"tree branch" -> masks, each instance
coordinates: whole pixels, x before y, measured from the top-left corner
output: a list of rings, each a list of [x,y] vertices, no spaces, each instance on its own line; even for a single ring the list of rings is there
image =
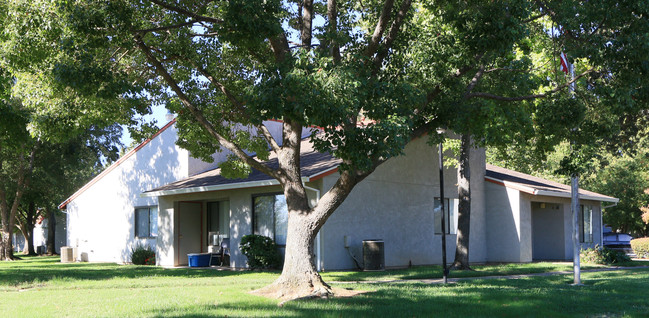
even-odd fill
[[[577,76],[572,80],[549,91],[544,93],[531,95],[512,97],[508,97],[496,95],[488,93],[484,93],[480,92],[476,93],[472,93],[467,96],[467,98],[482,98],[509,102],[516,101],[531,100],[535,99],[548,97],[568,87],[582,77],[594,71],[594,67]]]
[[[327,14],[329,22],[329,30],[330,34],[337,34],[338,28],[338,19],[337,4],[337,0],[327,0]],[[340,51],[340,47],[335,37],[330,44],[330,49],[334,64],[335,65],[339,65],[341,58]]]
[[[389,19],[390,13],[394,4],[394,0],[386,0],[383,7],[381,14],[377,23],[373,34],[368,45],[365,53],[367,57],[372,57],[376,52]]]
[[[224,85],[217,80],[206,70],[192,61],[190,61],[199,72],[204,76],[215,86],[221,90],[221,91],[228,99],[234,105],[243,113],[245,113],[245,109],[243,103],[236,98]]]
[[[183,15],[193,18],[197,21],[202,21],[214,23],[220,23],[224,22],[220,19],[199,15],[195,13],[182,8],[165,3],[159,0],[149,0],[152,2],[166,9],[177,13]]]
[[[242,114],[245,114],[245,110],[243,102],[237,100],[235,96],[221,83],[209,72],[201,66],[194,61],[190,59],[183,56],[175,55],[170,55],[166,60],[172,61],[177,60],[181,60],[186,62],[190,64],[200,72],[204,76],[216,87],[219,89]],[[161,54],[165,55],[165,52],[156,48],[150,48],[148,49],[159,52]]]
[[[238,146],[217,132],[213,125],[204,116],[201,110],[196,107],[184,93],[178,84],[168,72],[162,64],[153,54],[150,48],[144,42],[142,38],[139,34],[135,34],[134,38],[137,45],[145,55],[147,59],[155,68],[158,73],[167,83],[182,103],[192,114],[199,124],[223,146],[249,165],[254,168],[274,178],[279,180],[280,176],[279,172],[272,170],[263,164],[248,155]]]
[[[257,127],[264,137],[269,144],[272,150],[277,154],[281,150],[279,145],[277,143],[268,129],[266,125],[262,124]]]
[[[199,21],[195,20],[191,20],[187,22],[174,25],[164,26],[154,28],[137,30],[135,32],[139,33],[144,34],[151,32],[165,31],[191,25]]]
[[[480,66],[477,73],[475,75],[470,82],[464,95],[465,100],[466,99],[475,87],[483,75],[485,70],[484,66]]]
[[[537,15],[529,18],[526,20],[521,21],[524,23],[528,23],[534,21],[547,15],[548,14],[547,12],[543,12],[543,13]]]
[[[281,63],[287,59],[285,58],[289,55],[290,51],[289,45],[286,37],[283,33],[275,37],[269,38],[269,42],[274,55],[277,62]]]
[[[404,0],[396,17],[392,24],[388,33],[383,42],[383,48],[379,52],[375,58],[374,63],[377,70],[379,69],[383,62],[385,58],[388,54],[390,49],[399,32],[404,20],[405,16],[410,9],[411,5],[411,0]]]
[[[425,106],[426,105],[430,104],[433,100],[436,97],[442,92],[441,88],[441,84],[436,85],[427,95],[426,102]],[[464,75],[470,71],[475,67],[473,66],[466,66],[462,68],[457,70],[452,76],[456,78],[458,78]],[[476,60],[478,60],[483,56],[481,55],[480,55],[476,57]]]
[[[313,9],[313,0],[304,0],[302,7],[302,14],[301,35],[302,45],[306,47],[310,48],[312,39],[312,31]]]

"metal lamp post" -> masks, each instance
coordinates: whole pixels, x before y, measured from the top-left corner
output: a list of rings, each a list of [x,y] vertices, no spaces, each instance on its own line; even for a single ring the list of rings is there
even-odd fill
[[[446,264],[446,237],[445,233],[446,229],[445,222],[445,211],[444,188],[443,165],[443,140],[438,144],[439,164],[440,195],[441,221],[442,243],[442,253],[443,275],[443,282],[445,285],[448,281],[448,270]],[[443,128],[437,128],[437,134],[443,135],[447,131]]]

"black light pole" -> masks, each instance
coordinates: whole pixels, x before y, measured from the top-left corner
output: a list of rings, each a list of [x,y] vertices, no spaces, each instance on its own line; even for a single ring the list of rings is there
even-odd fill
[[[439,144],[438,148],[439,160],[439,169],[440,191],[440,197],[441,219],[442,243],[442,252],[443,274],[443,282],[445,285],[448,281],[448,272],[446,264],[446,238],[445,233],[446,229],[445,222],[445,211],[444,188],[443,165],[443,139]],[[445,133],[445,128],[438,128],[437,133],[441,135]]]

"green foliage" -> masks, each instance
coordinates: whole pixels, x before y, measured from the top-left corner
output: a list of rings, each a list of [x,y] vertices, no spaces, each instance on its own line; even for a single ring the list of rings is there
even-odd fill
[[[645,237],[643,238],[639,238],[631,240],[631,248],[638,258],[649,258],[649,237]]]
[[[148,245],[144,245],[137,243],[131,250],[130,256],[131,262],[135,265],[156,265],[156,258],[155,251]]]
[[[591,190],[621,199],[617,205],[604,210],[603,221],[614,229],[637,236],[644,236],[649,235],[649,225],[642,221],[642,207],[649,205],[649,195],[643,191],[649,187],[649,157],[646,149],[638,149],[638,154],[609,155],[604,157],[601,168],[585,178],[584,182]]]
[[[247,235],[243,236],[239,245],[240,250],[248,259],[248,264],[251,269],[260,269],[279,268],[281,264],[281,258],[276,245],[271,238],[259,235]]]
[[[630,257],[626,255],[626,253],[622,251],[615,250],[604,247],[596,246],[593,248],[582,249],[580,253],[580,261],[586,263],[608,265],[623,263],[631,261]]]

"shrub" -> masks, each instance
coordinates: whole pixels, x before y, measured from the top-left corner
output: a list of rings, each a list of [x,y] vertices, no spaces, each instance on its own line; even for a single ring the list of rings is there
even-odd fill
[[[640,238],[631,240],[631,248],[638,258],[649,258],[649,237],[643,237],[645,238]]]
[[[244,235],[239,246],[241,251],[248,259],[248,265],[253,269],[279,268],[281,264],[281,257],[277,249],[277,246],[271,238],[259,235]]]
[[[630,258],[623,251],[619,251],[596,245],[594,248],[581,249],[580,258],[581,262],[608,265],[626,262],[630,261]]]
[[[150,246],[147,245],[145,246],[139,243],[131,249],[131,262],[136,265],[156,265],[156,260],[155,251],[152,250]]]

